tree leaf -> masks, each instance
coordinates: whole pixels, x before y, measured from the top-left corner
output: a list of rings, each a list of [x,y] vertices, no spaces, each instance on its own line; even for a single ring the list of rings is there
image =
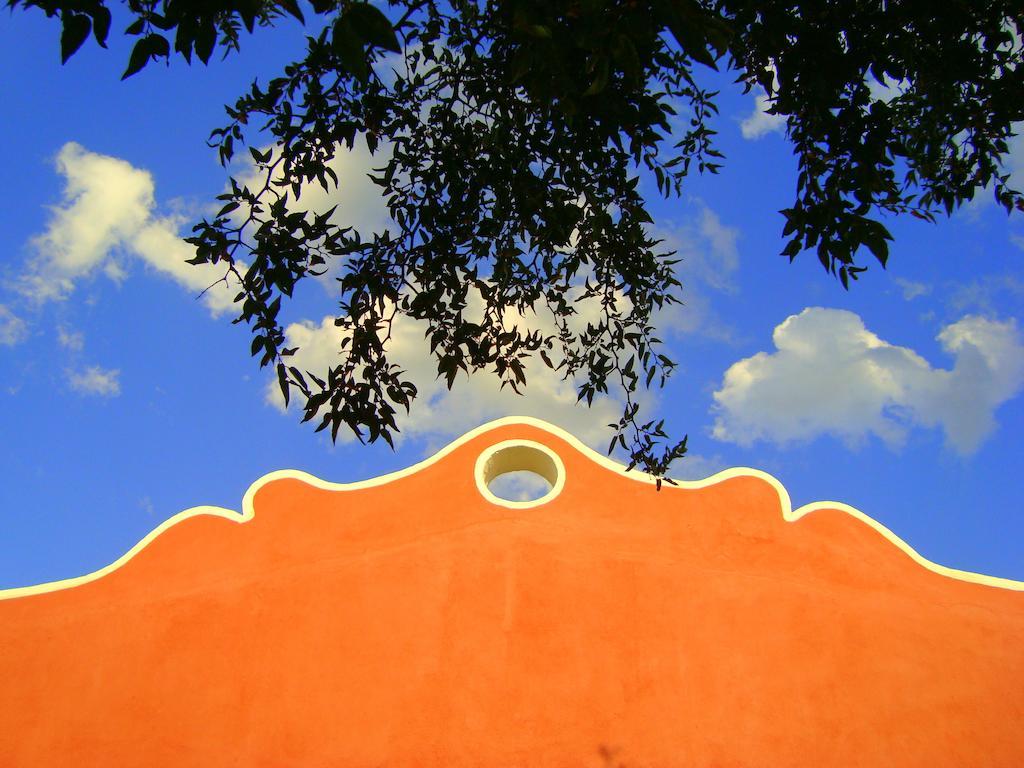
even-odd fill
[[[402,49],[392,24],[380,9],[366,2],[355,2],[346,10],[345,17],[361,40],[366,44],[376,46],[399,54]]]
[[[583,96],[594,96],[600,94],[606,87],[608,82],[610,71],[609,62],[606,57],[602,57],[597,64],[595,75],[589,86],[584,92]]]
[[[294,17],[302,23],[305,24],[305,19],[297,0],[277,0],[278,4]]]
[[[107,46],[107,39],[111,24],[111,13],[106,6],[100,5],[92,10],[91,13],[94,37],[99,45],[105,49]]]
[[[66,64],[69,59],[81,46],[88,37],[93,27],[89,17],[82,14],[66,12],[62,14],[61,53],[62,64]]]
[[[151,59],[159,56],[166,57],[170,54],[169,42],[164,37],[152,32],[136,42],[131,53],[128,66],[121,79],[124,80],[140,71]]]
[[[369,79],[370,71],[362,41],[349,20],[348,15],[344,15],[333,26],[331,44],[332,48],[340,59],[342,64],[356,79],[365,84]]]

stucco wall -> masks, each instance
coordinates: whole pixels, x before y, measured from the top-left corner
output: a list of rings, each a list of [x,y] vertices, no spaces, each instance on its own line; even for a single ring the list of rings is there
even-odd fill
[[[70,582],[0,593],[0,766],[11,766],[197,766],[547,766],[598,765],[781,768],[785,766],[1020,768],[1024,756],[1024,585],[935,567],[859,512],[833,503],[791,510],[785,490],[766,474],[741,469],[663,490],[623,473],[567,435],[536,422],[510,420],[476,431],[410,471],[350,486],[335,486],[297,472],[275,473],[252,486],[240,514],[200,507],[178,516],[108,570]],[[533,468],[554,473],[555,491],[537,504],[497,503],[478,487],[487,470],[487,450],[508,440],[543,445]]]

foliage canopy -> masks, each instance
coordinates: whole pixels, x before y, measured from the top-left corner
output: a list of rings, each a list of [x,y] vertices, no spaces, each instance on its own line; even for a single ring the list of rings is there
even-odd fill
[[[174,54],[207,62],[216,49],[236,50],[242,34],[289,17],[318,19],[303,57],[226,109],[230,122],[211,135],[225,165],[246,145],[262,175],[260,185],[232,184],[219,214],[194,229],[195,262],[222,264],[240,284],[238,321],[252,326],[254,355],[276,368],[283,394],[302,393],[306,420],[319,420],[319,429],[351,429],[359,438],[392,440],[398,409],[411,407],[417,390],[388,355],[389,328],[400,314],[423,322],[439,371],[450,387],[459,372],[491,371],[515,390],[526,384],[524,364],[532,355],[578,381],[581,401],[616,388],[626,401],[614,438],[640,467],[661,477],[686,444],[669,441],[660,422],[641,422],[635,397],[639,388],[663,381],[674,364],[660,352],[652,320],[658,309],[679,299],[672,257],[649,235],[647,205],[637,190],[640,171],[653,173],[661,195],[678,195],[689,172],[716,172],[723,157],[715,148],[716,93],[700,85],[707,68],[726,67],[745,91],[759,85],[769,94],[772,113],[784,116],[799,169],[794,203],[784,211],[784,254],[791,259],[808,250],[847,287],[865,268],[859,260],[866,251],[885,266],[891,236],[880,219],[898,213],[933,221],[988,188],[1007,211],[1024,210],[1024,196],[1009,187],[1003,164],[1015,123],[1024,120],[1023,9],[1017,0],[513,0],[388,0],[389,13],[360,0],[123,0],[132,20],[125,33],[137,37],[124,77]],[[343,343],[336,366],[320,374],[292,367],[278,311],[299,280],[329,270],[337,273]],[[374,180],[385,196],[393,223],[384,233],[339,227],[329,211],[303,211],[296,201],[306,184],[343,185],[329,165],[337,153],[361,140],[373,151],[386,142]],[[7,0],[8,7],[38,8],[62,21],[61,56],[66,61],[91,35],[104,46],[112,21],[106,0]],[[548,312],[558,332],[544,335],[519,319]],[[598,305],[597,320],[574,322],[581,301]]]

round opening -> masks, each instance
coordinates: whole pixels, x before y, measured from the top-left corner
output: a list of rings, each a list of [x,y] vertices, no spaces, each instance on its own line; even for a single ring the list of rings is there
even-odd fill
[[[530,441],[506,441],[490,448],[477,459],[476,476],[478,488],[484,497],[493,503],[508,507],[519,508],[532,506],[550,501],[560,492],[564,484],[565,474],[564,466],[557,454],[541,444]]]

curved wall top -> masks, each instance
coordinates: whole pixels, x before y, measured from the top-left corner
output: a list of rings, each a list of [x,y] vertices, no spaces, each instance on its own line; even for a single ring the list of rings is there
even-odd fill
[[[333,484],[297,471],[274,472],[251,485],[239,511],[197,506],[170,519],[109,567],[75,579],[0,592],[0,753],[11,766],[551,765],[604,764],[692,766],[1024,766],[1024,583],[960,571],[931,563],[880,524],[845,504],[821,502],[794,509],[782,484],[763,472],[739,468],[655,492],[653,479],[624,469],[556,428],[533,419],[504,419],[476,429],[412,468],[359,483]],[[549,480],[551,492],[532,502],[503,501],[486,490],[489,479],[512,469],[531,469]]]

